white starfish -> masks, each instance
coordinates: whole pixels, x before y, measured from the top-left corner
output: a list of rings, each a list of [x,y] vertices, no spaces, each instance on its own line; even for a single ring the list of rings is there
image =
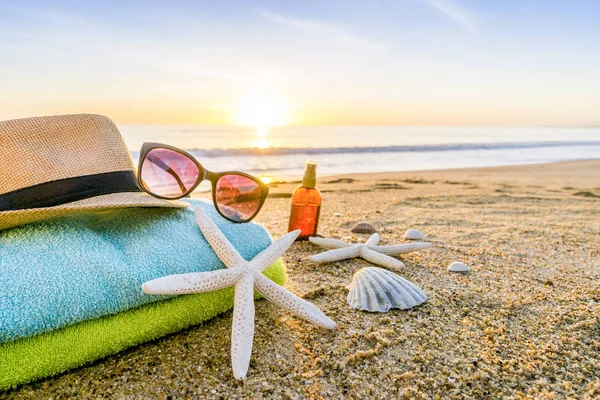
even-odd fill
[[[419,251],[431,247],[432,243],[423,242],[382,246],[377,246],[381,235],[374,233],[365,243],[353,244],[334,239],[314,237],[308,238],[311,242],[325,248],[333,249],[316,255],[310,256],[310,260],[317,263],[327,263],[347,259],[360,257],[371,263],[379,265],[395,270],[401,269],[404,265],[401,261],[390,256],[397,256],[401,254]]]
[[[163,277],[144,283],[141,287],[146,294],[186,294],[212,291],[235,285],[234,305],[231,344],[231,353],[233,374],[236,379],[245,379],[248,370],[252,349],[254,333],[254,289],[264,297],[296,315],[321,327],[334,330],[337,325],[316,307],[307,301],[298,297],[264,276],[262,272],[276,261],[291,245],[299,235],[300,230],[293,231],[274,242],[250,261],[244,259],[214,223],[200,208],[196,208],[195,213],[197,221],[203,234],[217,255],[228,268],[214,271],[173,275]]]

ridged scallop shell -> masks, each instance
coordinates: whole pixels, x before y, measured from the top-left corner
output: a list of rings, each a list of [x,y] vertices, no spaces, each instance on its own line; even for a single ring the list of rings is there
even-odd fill
[[[351,230],[351,232],[355,233],[364,234],[371,234],[376,233],[376,228],[371,223],[365,222],[360,222],[355,225]]]
[[[387,270],[375,267],[369,267],[358,270],[354,275],[352,281],[349,287],[349,293],[347,299],[348,304],[353,308],[366,311],[375,312],[386,312],[393,308],[405,310],[415,307],[425,302],[427,297],[423,290],[411,282]]]

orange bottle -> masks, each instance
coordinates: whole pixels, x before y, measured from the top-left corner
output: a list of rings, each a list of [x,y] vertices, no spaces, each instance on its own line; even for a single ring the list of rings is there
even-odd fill
[[[300,229],[301,232],[297,240],[306,240],[311,236],[316,236],[322,200],[321,193],[316,187],[316,162],[307,160],[302,184],[295,189],[292,195],[292,201],[291,212],[289,222],[288,232]]]

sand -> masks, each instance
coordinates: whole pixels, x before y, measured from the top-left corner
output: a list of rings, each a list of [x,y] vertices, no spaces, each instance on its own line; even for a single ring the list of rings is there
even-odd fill
[[[426,233],[436,248],[402,257],[406,267],[400,275],[422,287],[430,298],[424,305],[408,311],[394,310],[382,315],[353,310],[346,305],[347,288],[354,271],[369,264],[361,260],[350,260],[323,266],[313,264],[305,258],[321,250],[309,242],[296,243],[286,255],[289,277],[285,287],[317,305],[339,325],[335,332],[314,327],[264,300],[257,302],[255,345],[247,380],[238,382],[232,378],[230,359],[231,311],[206,323],[53,378],[20,387],[2,395],[14,399],[63,398],[325,398],[600,398],[600,160],[528,166],[361,175],[320,179],[319,186],[324,196],[320,228],[321,235],[363,242],[367,235],[352,235],[349,230],[357,221],[371,221],[382,235],[381,244],[401,243],[404,230],[414,227]],[[259,220],[277,237],[286,233],[290,191],[295,184],[276,184]],[[451,261],[462,261],[473,269],[467,276],[446,271]]]

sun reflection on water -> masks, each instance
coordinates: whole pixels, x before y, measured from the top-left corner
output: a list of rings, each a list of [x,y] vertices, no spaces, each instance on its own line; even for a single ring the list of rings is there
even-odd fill
[[[268,139],[264,138],[259,138],[256,142],[256,147],[260,149],[265,149],[271,146],[269,142]]]
[[[259,149],[265,149],[272,146],[270,142],[267,138],[269,132],[269,128],[266,126],[257,126],[256,129],[258,136],[257,140],[255,142],[255,146]]]
[[[268,132],[268,128],[263,126],[259,126],[258,128],[257,126],[257,130],[259,138],[263,139],[266,138]]]

